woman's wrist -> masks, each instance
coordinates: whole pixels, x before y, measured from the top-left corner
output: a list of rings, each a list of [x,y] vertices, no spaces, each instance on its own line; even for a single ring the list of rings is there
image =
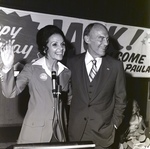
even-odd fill
[[[2,70],[5,74],[6,73],[13,67],[13,65],[11,66],[7,66],[3,65]]]

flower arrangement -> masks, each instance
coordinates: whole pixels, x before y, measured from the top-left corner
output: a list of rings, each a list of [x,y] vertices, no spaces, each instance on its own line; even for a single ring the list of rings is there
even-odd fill
[[[146,127],[143,121],[143,117],[141,116],[139,111],[140,111],[139,107],[137,103],[134,99],[133,104],[132,116],[129,123],[130,124],[128,129],[125,131],[123,140],[124,140],[122,144],[121,142],[119,149],[150,149],[150,140],[148,136],[149,136],[149,131]]]

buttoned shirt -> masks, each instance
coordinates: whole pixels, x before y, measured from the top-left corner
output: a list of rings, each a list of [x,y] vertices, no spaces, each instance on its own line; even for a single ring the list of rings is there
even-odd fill
[[[89,74],[93,64],[92,61],[93,59],[94,61],[94,59],[88,51],[87,50],[85,57],[85,63],[88,76]],[[102,62],[102,58],[101,57],[97,57],[96,59],[95,57],[96,62],[96,66],[97,70],[98,71],[100,67]]]

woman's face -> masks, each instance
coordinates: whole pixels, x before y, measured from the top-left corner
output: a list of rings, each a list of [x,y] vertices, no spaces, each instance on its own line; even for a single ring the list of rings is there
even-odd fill
[[[48,49],[47,53],[47,57],[54,60],[58,60],[58,61],[62,60],[66,49],[65,46],[65,42],[63,38],[60,34],[54,34],[50,36],[47,44]]]

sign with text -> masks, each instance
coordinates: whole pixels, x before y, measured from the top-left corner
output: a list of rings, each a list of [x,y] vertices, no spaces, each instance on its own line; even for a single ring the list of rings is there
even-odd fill
[[[123,25],[105,22],[99,21],[82,19],[64,16],[47,14],[43,13],[38,13],[29,11],[25,11],[3,7],[0,7],[0,46],[4,41],[12,40],[14,45],[15,59],[15,66],[19,63],[24,64],[38,58],[39,56],[38,48],[36,42],[36,35],[39,29],[47,25],[52,24],[57,26],[62,29],[67,39],[73,46],[77,54],[84,52],[85,48],[83,44],[83,39],[82,35],[85,28],[89,23],[95,22],[99,22],[105,25],[108,29],[110,36],[110,45],[108,49],[108,53],[113,56],[124,62],[124,68],[127,73],[134,77],[150,78],[150,29],[132,26]]]

